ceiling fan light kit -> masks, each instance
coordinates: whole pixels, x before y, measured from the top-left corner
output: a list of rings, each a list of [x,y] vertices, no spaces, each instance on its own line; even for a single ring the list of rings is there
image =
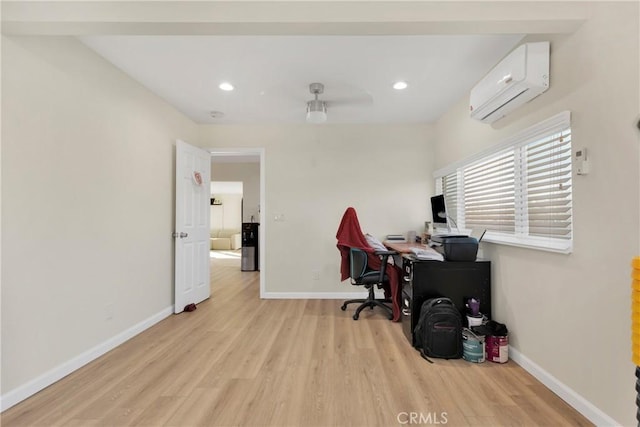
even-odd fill
[[[325,102],[318,99],[319,94],[323,93],[324,89],[324,85],[320,83],[312,83],[309,87],[310,92],[315,95],[315,99],[307,102],[307,114],[306,118],[307,122],[312,123],[324,123],[327,119],[326,106]]]
[[[326,107],[324,101],[315,100],[307,102],[307,114],[306,118],[308,122],[313,123],[322,123],[327,120]]]

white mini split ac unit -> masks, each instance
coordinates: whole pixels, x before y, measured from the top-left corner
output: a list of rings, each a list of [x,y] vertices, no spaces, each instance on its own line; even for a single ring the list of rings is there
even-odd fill
[[[525,43],[514,50],[491,70],[471,91],[470,98],[470,116],[484,123],[491,123],[501,118],[518,107],[531,100],[547,90],[549,86],[549,42]]]

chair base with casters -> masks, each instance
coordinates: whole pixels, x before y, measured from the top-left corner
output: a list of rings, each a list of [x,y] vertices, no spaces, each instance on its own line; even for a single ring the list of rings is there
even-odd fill
[[[341,307],[344,312],[350,303],[360,303],[353,317],[354,320],[358,320],[360,314],[363,309],[367,307],[372,309],[376,306],[380,307],[387,312],[389,321],[393,319],[393,308],[385,303],[391,303],[392,299],[379,299],[375,298],[375,287],[382,288],[384,284],[388,284],[389,279],[386,273],[387,258],[391,255],[397,254],[393,251],[375,251],[374,253],[381,258],[381,265],[380,270],[373,270],[367,267],[367,262],[368,256],[366,252],[360,249],[354,248],[350,248],[349,254],[350,258],[350,263],[351,281],[353,285],[357,285],[364,286],[368,291],[368,297],[364,299],[353,299],[345,301]]]
[[[388,319],[391,320],[393,319],[393,312],[392,307],[385,304],[386,303],[392,303],[391,299],[376,299],[374,292],[374,286],[369,286],[369,294],[368,298],[364,299],[353,299],[345,301],[341,307],[341,310],[345,311],[348,305],[352,303],[362,303],[356,310],[355,314],[353,316],[353,320],[358,320],[361,311],[367,307],[373,309],[375,305],[384,309],[388,312]]]

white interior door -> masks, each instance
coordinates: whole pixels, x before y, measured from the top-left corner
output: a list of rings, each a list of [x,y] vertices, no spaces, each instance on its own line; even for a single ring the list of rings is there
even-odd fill
[[[175,240],[175,292],[174,313],[181,313],[186,306],[192,303],[196,304],[210,297],[210,258],[209,254],[210,244],[209,235],[210,211],[210,174],[211,156],[208,152],[178,140],[176,144],[176,201],[175,216],[176,220],[174,236]]]

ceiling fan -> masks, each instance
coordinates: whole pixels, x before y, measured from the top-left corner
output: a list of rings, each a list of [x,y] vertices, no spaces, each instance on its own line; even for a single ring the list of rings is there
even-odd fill
[[[323,83],[316,82],[309,85],[309,92],[314,95],[314,99],[307,101],[307,109],[306,120],[310,123],[324,123],[327,119],[327,106],[335,107],[341,105],[370,105],[373,101],[371,95],[363,91],[359,90],[354,93],[353,88],[346,87],[339,91],[342,93],[344,89],[347,92],[351,92],[351,95],[346,97],[342,96],[334,97],[329,101],[319,99],[319,95],[324,93],[325,87]]]
[[[318,95],[324,93],[324,85],[321,83],[310,83],[309,88],[310,92],[314,95],[315,99],[307,102],[307,114],[306,118],[307,122],[314,123],[322,123],[326,121],[327,117],[326,109],[326,105],[325,101],[319,100]]]

